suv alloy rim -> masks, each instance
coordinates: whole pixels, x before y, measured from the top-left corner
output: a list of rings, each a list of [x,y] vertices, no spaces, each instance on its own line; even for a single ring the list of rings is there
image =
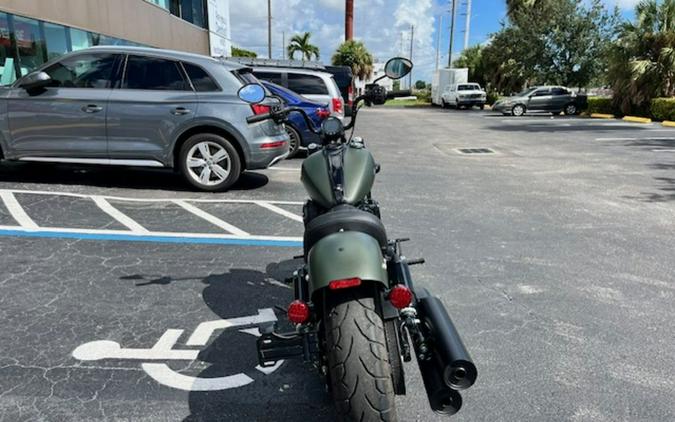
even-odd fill
[[[572,115],[576,114],[576,107],[573,105],[568,105],[566,109],[566,114],[568,115]]]
[[[217,185],[225,181],[229,176],[231,169],[231,162],[229,154],[224,147],[214,142],[209,141],[206,141],[195,144],[189,151],[187,155],[187,168],[190,175],[194,180],[200,184],[207,186],[212,186]]]

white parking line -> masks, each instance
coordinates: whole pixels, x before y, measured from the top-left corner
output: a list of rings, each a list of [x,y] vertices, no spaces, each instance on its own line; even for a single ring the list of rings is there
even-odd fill
[[[11,216],[12,216],[22,228],[27,229],[38,229],[39,227],[26,213],[17,200],[13,193],[8,191],[0,191],[0,197],[5,204],[6,207]]]
[[[303,217],[297,215],[286,210],[276,206],[266,201],[255,201],[255,205],[256,204],[271,211],[291,219],[300,222],[304,222]]]
[[[105,198],[98,196],[92,196],[91,198],[98,207],[107,214],[114,219],[123,225],[131,230],[132,232],[146,234],[150,232],[147,229],[117,209],[112,206]]]
[[[212,224],[225,230],[235,235],[244,237],[251,235],[247,232],[242,230],[226,222],[213,215],[206,212],[182,200],[173,200],[172,202],[178,205],[187,211],[207,221]]]
[[[652,152],[675,152],[675,149],[652,149]]]
[[[609,137],[607,138],[595,138],[595,141],[634,141],[639,139],[637,138],[617,137]]]

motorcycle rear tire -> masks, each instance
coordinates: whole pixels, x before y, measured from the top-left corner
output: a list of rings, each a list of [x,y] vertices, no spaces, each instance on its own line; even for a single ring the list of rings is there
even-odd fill
[[[332,297],[325,321],[329,378],[333,397],[337,410],[338,420],[346,422],[358,421],[369,422],[396,422],[395,397],[383,322],[377,310],[372,294],[368,298],[368,292],[360,290],[342,292],[336,297]]]

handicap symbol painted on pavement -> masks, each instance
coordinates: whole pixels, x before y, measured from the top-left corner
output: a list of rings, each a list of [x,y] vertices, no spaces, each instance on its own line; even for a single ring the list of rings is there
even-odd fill
[[[150,349],[140,349],[122,348],[118,342],[105,340],[89,342],[81,345],[71,353],[74,358],[83,361],[95,361],[107,359],[132,360],[144,361],[141,365],[142,369],[153,379],[163,385],[177,389],[188,391],[210,391],[230,389],[245,386],[255,381],[243,372],[223,377],[209,378],[194,377],[185,375],[172,370],[166,363],[158,363],[154,361],[192,361],[198,359],[200,349],[173,349],[184,330],[180,329],[168,329]],[[272,309],[260,309],[257,315],[209,321],[200,324],[186,342],[186,346],[205,346],[215,331],[229,329],[234,327],[239,328],[240,332],[259,337],[260,333],[258,328],[244,328],[278,321]],[[273,367],[263,368],[257,365],[255,369],[264,374],[268,375],[277,370],[284,361],[279,361]]]

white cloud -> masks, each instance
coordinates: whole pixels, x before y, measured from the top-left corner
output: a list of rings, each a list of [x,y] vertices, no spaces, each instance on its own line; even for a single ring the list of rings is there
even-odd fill
[[[382,61],[402,53],[401,44],[402,33],[405,55],[408,55],[410,40],[410,25],[415,25],[415,42],[414,46],[415,78],[430,80],[435,58],[434,41],[434,12],[432,0],[367,0],[369,1],[355,1],[354,37],[363,41],[376,58]],[[282,57],[282,32],[286,33],[287,43],[292,35],[307,31],[312,33],[312,42],[321,48],[321,61],[328,63],[334,51],[344,38],[344,0],[320,0],[316,1],[296,0],[272,0],[273,8],[273,57],[278,58]],[[231,2],[232,37],[234,45],[255,51],[262,57],[267,57],[267,0],[249,0],[243,1]]]

